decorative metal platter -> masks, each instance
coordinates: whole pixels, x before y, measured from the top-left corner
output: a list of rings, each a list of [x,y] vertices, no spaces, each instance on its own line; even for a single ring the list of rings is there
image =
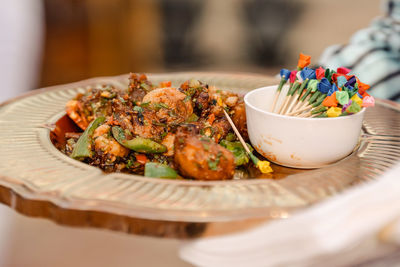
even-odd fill
[[[0,110],[0,201],[26,215],[45,217],[66,225],[98,227],[139,234],[185,238],[195,236],[217,234],[228,230],[218,230],[228,225],[232,228],[242,229],[257,222],[273,218],[285,218],[295,211],[322,200],[352,186],[376,178],[400,159],[400,105],[389,101],[378,100],[376,107],[367,110],[359,145],[353,153],[341,161],[321,169],[307,170],[297,170],[274,165],[275,175],[271,178],[205,182],[186,180],[166,180],[119,173],[104,173],[99,169],[71,159],[56,149],[50,141],[50,126],[63,116],[65,103],[79,92],[104,84],[125,88],[128,82],[127,75],[113,77],[97,78],[75,83],[36,90],[26,95],[2,104]],[[249,90],[277,83],[275,79],[259,75],[247,74],[205,73],[184,73],[150,74],[149,79],[155,83],[169,79],[176,86],[188,79],[195,78],[221,88],[243,93]]]

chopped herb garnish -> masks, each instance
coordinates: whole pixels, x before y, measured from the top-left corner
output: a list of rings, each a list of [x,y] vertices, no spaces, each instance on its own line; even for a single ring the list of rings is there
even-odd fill
[[[214,160],[210,159],[207,161],[209,169],[213,170],[217,170],[218,168],[218,164],[220,163],[220,159],[222,155],[222,153],[220,150],[217,154],[216,159]]]
[[[209,144],[205,143],[202,143],[204,150],[208,152],[210,147],[209,148]]]
[[[144,108],[149,106],[150,104],[150,102],[144,102],[139,105]]]
[[[191,96],[188,95],[184,98],[183,102],[186,102],[191,100]]]
[[[227,141],[232,141],[236,140],[236,135],[234,133],[230,132],[230,134],[229,132],[225,138]]]
[[[202,141],[206,141],[210,142],[210,138],[209,138],[206,136],[201,136],[200,139]]]
[[[168,133],[169,132],[163,132],[161,135],[162,140]]]
[[[195,113],[192,113],[186,120],[186,122],[190,123],[191,122],[197,122],[199,118]]]
[[[133,109],[133,110],[138,112],[141,113],[143,112],[143,108],[139,106],[135,106]]]
[[[154,103],[153,105],[156,110],[162,109],[163,108],[168,109],[169,107],[167,104],[163,103]]]
[[[134,165],[134,161],[131,157],[127,162],[126,167],[129,168],[133,166]]]
[[[165,123],[161,123],[154,120],[153,119],[152,124],[158,126],[167,127],[167,124]]]
[[[149,86],[149,85],[145,83],[141,83],[140,86],[140,87],[146,91],[147,92],[149,92],[151,90],[151,86]]]
[[[118,98],[122,103],[126,103],[126,102],[122,97],[118,97]]]
[[[176,118],[177,116],[177,115],[174,110],[169,110],[168,114],[171,118],[172,117]]]
[[[203,135],[210,137],[211,137],[215,134],[215,130],[210,126],[206,127],[200,130],[200,134]]]

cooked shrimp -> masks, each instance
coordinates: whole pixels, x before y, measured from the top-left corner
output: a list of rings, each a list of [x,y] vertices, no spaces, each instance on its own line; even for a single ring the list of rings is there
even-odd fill
[[[145,95],[143,99],[143,103],[150,103],[150,107],[156,110],[158,118],[164,120],[168,123],[174,122],[175,123],[180,123],[185,121],[193,112],[193,107],[191,101],[186,100],[186,95],[175,88],[168,87],[170,88],[159,88],[152,91]]]
[[[169,156],[173,156],[174,154],[174,146],[175,134],[169,133],[164,137],[164,138],[161,144],[167,147],[167,152],[164,153],[164,155]]]
[[[79,101],[75,100],[71,100],[67,102],[66,107],[66,112],[69,117],[82,129],[85,130],[89,124],[84,114],[83,109]]]
[[[134,116],[132,121],[133,125],[133,134],[142,137],[147,138],[160,139],[161,134],[165,131],[165,128],[161,125],[157,123],[158,119],[157,115],[155,111],[146,109],[141,113],[140,113],[136,116]]]
[[[130,150],[126,148],[119,144],[114,138],[109,135],[110,130],[110,126],[106,124],[104,124],[100,126],[95,130],[93,135],[95,147],[96,150],[99,150],[106,154],[110,154],[111,158],[112,162],[113,161],[118,157],[123,157],[128,155],[129,151]]]

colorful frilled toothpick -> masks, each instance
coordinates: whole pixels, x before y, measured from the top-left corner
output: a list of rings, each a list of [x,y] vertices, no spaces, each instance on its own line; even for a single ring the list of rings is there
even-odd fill
[[[297,90],[299,90],[300,89],[303,82],[300,78],[298,81],[299,76],[301,78],[300,72],[311,63],[311,57],[307,55],[300,53],[298,62],[297,67],[297,71],[292,71],[290,74],[290,87],[284,100],[278,111],[279,114],[285,114],[288,107],[289,103],[291,103],[293,96]]]
[[[315,71],[309,68],[305,67],[303,70],[298,73],[298,79],[301,83],[301,85],[298,90],[297,93],[297,99],[295,95],[295,97],[293,101],[290,104],[288,108],[285,113],[286,114],[290,113],[295,105],[300,102],[301,97],[307,92],[306,87],[311,79],[315,79],[316,78]]]
[[[307,67],[310,63],[310,57],[306,55],[300,54],[297,70],[291,71],[284,69],[281,70],[281,82],[276,92],[271,111],[280,114],[289,116],[321,118],[326,117],[334,117],[350,115],[359,112],[363,108],[374,106],[375,99],[366,92],[369,88],[369,85],[362,83],[355,75],[351,74],[351,70],[343,67],[337,68],[336,70],[326,69],[320,67],[315,70]],[[282,104],[276,110],[276,103],[283,85],[289,80],[290,86],[286,96],[283,100]]]
[[[275,107],[278,99],[280,95],[281,91],[283,87],[289,79],[290,77],[291,72],[289,70],[285,69],[281,69],[280,73],[281,79],[281,80],[279,84],[276,92],[275,93],[274,99],[270,109],[271,112],[274,112]]]

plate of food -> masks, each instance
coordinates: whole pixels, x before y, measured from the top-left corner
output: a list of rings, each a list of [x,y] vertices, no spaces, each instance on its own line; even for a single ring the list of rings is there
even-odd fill
[[[279,83],[275,78],[252,74],[186,72],[158,74],[133,74],[92,79],[76,83],[41,89],[2,104],[0,108],[0,134],[1,138],[0,183],[1,201],[27,215],[45,217],[64,224],[107,228],[127,232],[155,235],[183,236],[189,224],[198,235],[209,222],[231,223],[256,218],[285,218],[294,211],[318,202],[351,186],[373,179],[397,162],[400,156],[398,119],[400,115],[399,104],[377,99],[375,108],[366,109],[361,133],[354,149],[341,160],[315,169],[297,169],[271,163],[272,172],[260,170],[256,160],[266,162],[261,149],[254,147],[247,135],[244,95],[251,90]],[[225,114],[231,118],[256,161],[246,152]],[[148,230],[150,224],[155,230]]]

